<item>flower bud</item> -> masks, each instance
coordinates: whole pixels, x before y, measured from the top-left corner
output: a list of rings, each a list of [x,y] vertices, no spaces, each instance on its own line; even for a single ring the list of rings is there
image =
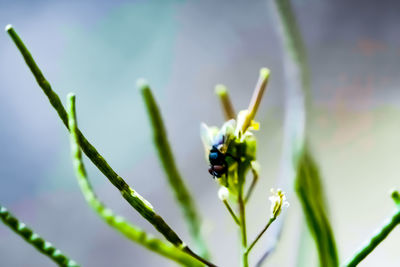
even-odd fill
[[[229,194],[230,194],[228,189],[225,187],[223,186],[222,185],[218,191],[218,196],[221,201],[225,201],[229,198]]]

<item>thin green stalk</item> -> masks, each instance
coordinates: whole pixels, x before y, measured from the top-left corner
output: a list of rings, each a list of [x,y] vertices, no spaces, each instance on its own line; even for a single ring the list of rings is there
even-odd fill
[[[84,164],[83,163],[81,150],[79,146],[79,139],[77,133],[78,129],[77,124],[75,106],[75,95],[69,93],[68,98],[69,108],[68,112],[70,135],[72,158],[76,176],[81,190],[87,202],[96,213],[110,226],[122,234],[127,238],[143,246],[148,249],[174,261],[184,266],[203,266],[203,264],[178,249],[174,246],[159,239],[154,237],[136,226],[131,224],[124,218],[115,214],[112,210],[106,207],[98,198],[94,192],[92,187],[88,179]]]
[[[215,92],[219,98],[221,103],[221,104],[225,117],[226,120],[235,119],[236,119],[236,114],[233,107],[232,103],[230,99],[227,87],[221,84],[217,84],[215,88]]]
[[[400,210],[397,210],[392,216],[392,217],[388,219],[374,236],[360,249],[345,263],[342,265],[349,267],[356,266],[376,248],[389,234],[399,223],[400,225]]]
[[[248,128],[251,124],[255,116],[262,99],[262,97],[267,87],[270,75],[270,70],[267,68],[261,68],[259,73],[259,77],[251,99],[250,102],[248,109],[248,114],[243,122],[241,132],[245,133]]]
[[[182,246],[182,241],[178,236],[164,221],[158,214],[156,214],[151,204],[130,187],[109,165],[106,161],[82,134],[78,129],[77,133],[81,147],[84,152],[89,158],[103,173],[116,188],[120,191],[122,195],[128,202],[132,206],[161,233],[165,236],[167,240],[177,246]],[[47,81],[28,50],[11,25],[9,25],[5,28],[21,53],[26,63],[35,77],[37,82],[44,92],[66,127],[68,128],[68,118],[67,113],[59,97],[52,89],[49,82]]]
[[[257,236],[253,242],[252,242],[248,248],[247,248],[246,252],[247,256],[251,250],[258,241],[266,231],[273,222],[275,221],[276,217],[271,217],[273,218],[270,218],[268,222],[264,228],[262,230]]]
[[[364,246],[357,251],[353,256],[346,261],[342,266],[351,267],[357,266],[360,262],[364,259],[384,240],[396,226],[400,224],[400,199],[398,190],[392,193],[392,197],[395,202],[397,206],[397,209],[391,217],[387,219],[370,240],[367,241]]]
[[[191,194],[186,186],[175,161],[172,149],[167,138],[167,132],[158,106],[147,82],[141,79],[137,82],[138,87],[141,91],[144,100],[151,125],[153,136],[153,140],[158,153],[158,157],[166,174],[167,179],[177,201],[182,210],[189,228],[189,231],[194,239],[197,247],[200,251],[200,254],[207,259],[209,256],[206,245],[201,233],[201,220]]]
[[[245,176],[242,169],[239,164],[238,170],[239,180],[238,204],[239,210],[240,229],[241,237],[241,248],[242,266],[244,267],[248,267],[248,255],[246,254],[247,246],[247,234],[246,223],[245,208],[245,204],[243,195]]]
[[[259,175],[258,176],[258,171],[254,168],[252,166],[251,170],[253,175],[253,179],[251,184],[247,192],[245,199],[245,203],[247,203],[250,198],[253,191],[258,181]]]
[[[245,210],[245,206],[244,202],[243,197],[240,193],[239,195],[238,200],[240,219],[240,226],[242,245],[242,266],[244,267],[248,267],[248,256],[246,252],[247,246],[247,232],[246,227]]]
[[[25,241],[33,246],[41,253],[49,257],[53,261],[60,266],[65,267],[80,267],[77,263],[64,254],[50,243],[37,234],[33,232],[30,228],[20,221],[4,207],[0,203],[0,218],[6,226],[10,228],[17,234],[22,237]]]
[[[77,133],[82,150],[95,165],[109,180],[121,193],[125,199],[136,211],[156,228],[166,239],[177,247],[185,249],[187,247],[167,223],[156,213],[151,204],[134,190],[111,168],[107,162],[89,142],[78,129]],[[42,89],[48,98],[51,104],[56,111],[66,127],[68,128],[68,118],[67,113],[58,96],[52,89],[48,81],[47,81],[28,50],[20,38],[11,25],[7,25],[6,30],[17,47],[34,76],[38,84]]]
[[[240,222],[235,213],[230,206],[227,200],[223,200],[223,202],[228,211],[231,215],[236,224],[240,226]]]

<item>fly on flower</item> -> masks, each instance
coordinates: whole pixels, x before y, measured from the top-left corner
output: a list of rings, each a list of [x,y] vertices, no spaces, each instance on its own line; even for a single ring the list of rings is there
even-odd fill
[[[213,127],[208,127],[205,123],[201,124],[201,136],[205,149],[207,159],[210,165],[209,172],[215,179],[216,176],[219,184],[227,188],[231,194],[237,196],[245,183],[246,173],[251,169],[253,174],[253,180],[246,198],[247,200],[257,180],[258,174],[258,170],[256,162],[256,139],[251,131],[259,129],[259,124],[254,121],[255,115],[266,87],[269,75],[269,70],[263,67],[260,71],[260,75],[248,109],[243,110],[235,114],[228,98],[226,88],[221,89],[221,85],[217,87],[217,94],[222,98],[222,102],[227,119],[233,118],[224,123],[221,128]]]
[[[235,160],[237,160],[232,154],[228,153],[228,148],[231,143],[235,138],[234,134],[236,122],[232,119],[224,123],[223,127],[219,130],[215,127],[209,127],[203,123],[201,125],[201,137],[206,150],[206,154],[208,154],[208,158],[210,165],[209,172],[215,179],[215,177],[219,178],[223,175],[227,173],[228,169],[228,162],[225,158],[229,157]]]

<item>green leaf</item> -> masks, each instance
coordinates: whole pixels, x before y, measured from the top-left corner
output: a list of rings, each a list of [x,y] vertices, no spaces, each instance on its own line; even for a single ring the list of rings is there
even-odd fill
[[[337,266],[339,265],[337,252],[334,235],[327,213],[327,207],[321,181],[321,177],[316,163],[306,145],[305,146],[298,160],[297,169],[297,174],[295,182],[295,189],[300,200],[309,230],[316,244],[319,256],[320,266],[326,267]]]

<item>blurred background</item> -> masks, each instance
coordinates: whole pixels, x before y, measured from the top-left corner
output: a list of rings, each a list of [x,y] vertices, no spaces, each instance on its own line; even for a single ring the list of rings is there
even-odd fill
[[[257,134],[259,145],[258,157],[262,167],[260,182],[249,205],[248,218],[250,240],[267,221],[269,209],[269,189],[275,185],[278,176],[282,145],[284,86],[282,59],[283,48],[277,30],[277,17],[271,1],[93,1],[0,1],[0,25],[13,24],[63,102],[67,93],[72,91],[77,94],[77,109],[80,128],[119,174],[151,203],[172,227],[190,244],[190,239],[179,209],[175,203],[157,159],[151,138],[149,124],[140,95],[135,86],[136,80],[142,76],[150,82],[163,113],[169,135],[180,169],[196,199],[203,218],[203,229],[215,262],[221,266],[239,266],[239,242],[236,227],[216,195],[217,186],[208,173],[199,133],[199,122],[220,126],[224,120],[214,89],[215,84],[223,83],[229,87],[235,108],[239,110],[247,107],[261,67],[269,67],[272,71],[270,83],[257,116],[262,128]],[[351,255],[391,213],[394,207],[388,193],[392,187],[399,188],[400,166],[400,91],[400,64],[399,3],[395,1],[334,1],[298,0],[293,3],[308,51],[312,75],[312,99],[314,107],[310,112],[309,130],[313,152],[320,166],[329,201],[331,220],[336,236],[341,261]],[[86,204],[75,179],[70,158],[68,133],[45,97],[7,34],[2,32],[0,40],[0,202],[44,237],[84,266],[175,266],[166,260],[127,240],[106,225]],[[301,210],[297,199],[293,195],[280,245],[264,266],[294,266],[300,256],[307,266],[316,266],[317,258],[311,241],[307,255],[297,255],[299,234],[307,228],[301,226]],[[0,266],[53,266],[53,263],[0,223]],[[85,158],[89,176],[97,193],[106,204],[138,225],[159,236],[157,232],[132,209],[102,174]],[[396,229],[360,266],[399,266],[400,229]],[[268,231],[249,257],[253,265],[265,250],[269,240]]]

